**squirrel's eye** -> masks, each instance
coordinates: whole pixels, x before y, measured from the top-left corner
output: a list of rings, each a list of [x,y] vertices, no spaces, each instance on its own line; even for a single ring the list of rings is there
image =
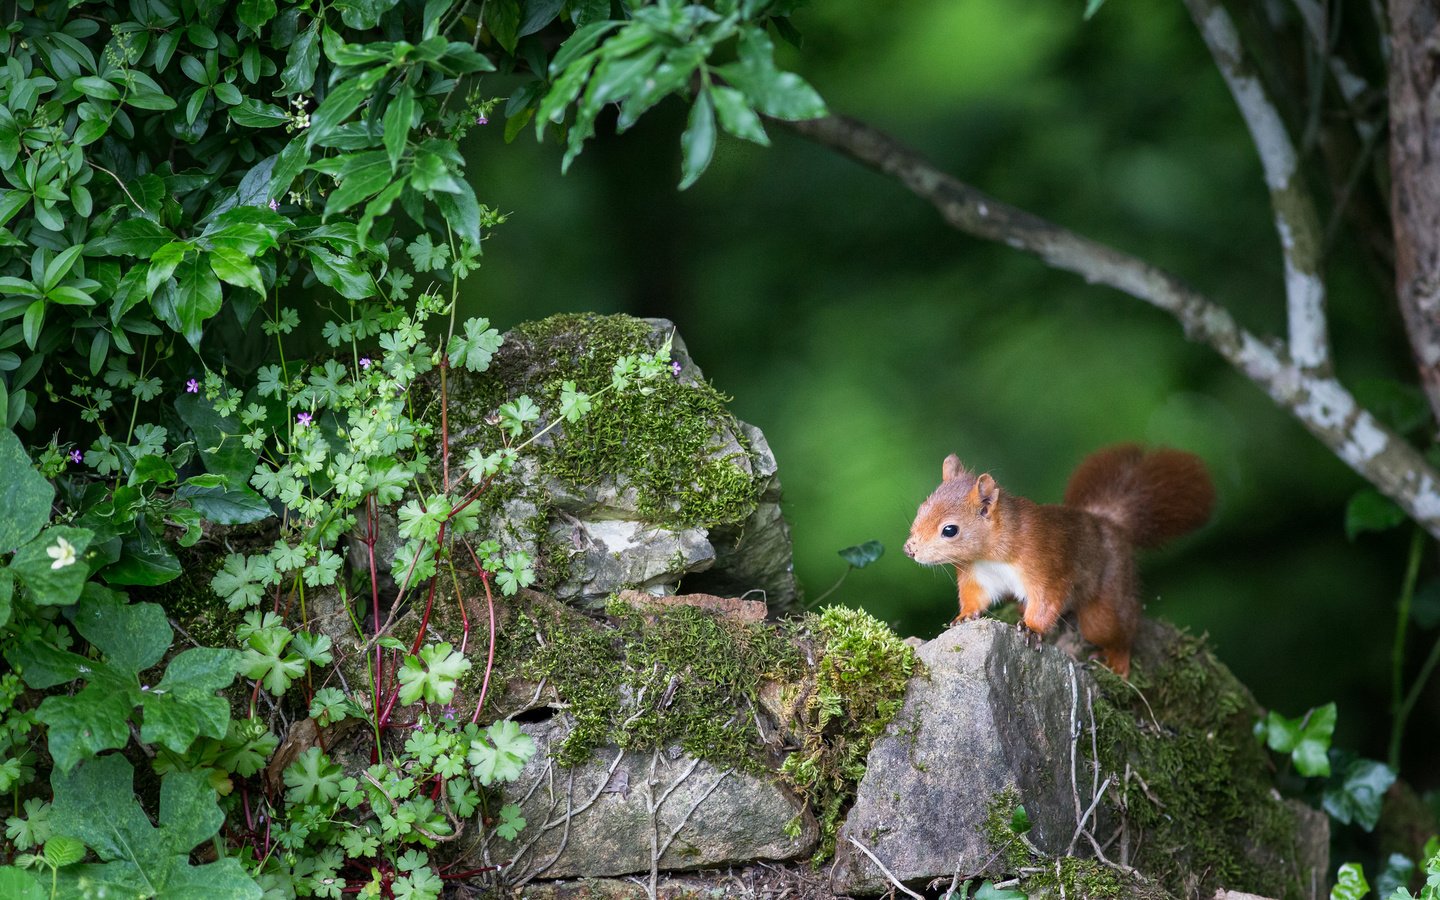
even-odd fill
[[[956,536],[958,532],[958,526],[954,524],[946,524],[941,530],[942,536],[946,538],[952,538]]]

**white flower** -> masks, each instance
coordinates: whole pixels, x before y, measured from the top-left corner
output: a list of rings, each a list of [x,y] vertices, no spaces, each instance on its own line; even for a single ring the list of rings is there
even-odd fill
[[[57,570],[73,564],[77,561],[76,551],[74,546],[63,537],[58,537],[56,546],[47,548],[46,552],[52,559],[51,570]]]

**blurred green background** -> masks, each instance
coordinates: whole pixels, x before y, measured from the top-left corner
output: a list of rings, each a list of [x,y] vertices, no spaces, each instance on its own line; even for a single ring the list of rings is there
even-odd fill
[[[894,183],[773,126],[769,150],[723,138],[713,166],[692,190],[676,192],[684,105],[671,100],[625,136],[606,128],[562,178],[556,146],[536,147],[530,130],[507,146],[501,118],[474,133],[468,151],[479,197],[514,216],[488,241],[483,271],[467,282],[467,313],[487,315],[502,328],[559,311],[618,311],[672,319],[710,380],[734,397],[733,410],[763,429],[779,459],[799,578],[813,597],[844,572],[837,549],[874,538],[888,549],[878,564],[852,574],[830,601],[865,607],[906,633],[932,638],[956,612],[951,573],[918,567],[899,552],[916,505],[937,483],[941,458],[952,451],[1012,492],[1056,502],[1074,464],[1109,441],[1136,440],[1191,449],[1209,461],[1222,499],[1218,519],[1208,529],[1145,561],[1148,612],[1211,636],[1217,651],[1266,705],[1292,716],[1334,699],[1341,705],[1336,745],[1383,759],[1389,724],[1389,652],[1410,527],[1346,541],[1343,507],[1362,482],[1262,393],[1206,349],[1187,343],[1175,321],[1136,300],[947,229],[934,211]],[[994,195],[1168,268],[1227,306],[1244,325],[1269,336],[1283,333],[1283,271],[1259,164],[1235,107],[1181,4],[1109,3],[1087,24],[1077,2],[826,0],[796,14],[806,45],[783,60],[813,83],[833,108],[888,130],[949,171]],[[1342,240],[1329,262],[1333,334],[1342,380],[1409,376],[1409,358],[1391,295]],[[1433,690],[1414,715],[1403,773],[1420,787],[1437,785],[1437,694]],[[1410,670],[1435,636],[1415,635]]]

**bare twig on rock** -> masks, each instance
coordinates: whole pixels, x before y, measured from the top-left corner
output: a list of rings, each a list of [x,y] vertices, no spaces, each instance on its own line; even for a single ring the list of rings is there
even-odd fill
[[[915,900],[923,900],[921,895],[906,887],[896,877],[879,859],[874,853],[858,841],[855,837],[851,836],[848,840],[865,855],[881,871],[894,887]]]

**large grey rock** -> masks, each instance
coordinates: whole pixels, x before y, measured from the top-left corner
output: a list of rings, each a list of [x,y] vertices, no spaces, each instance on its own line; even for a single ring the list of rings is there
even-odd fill
[[[1002,872],[986,831],[986,817],[1007,791],[1016,791],[1033,824],[1027,837],[1044,854],[1064,854],[1070,845],[1077,821],[1071,774],[1072,733],[1085,721],[1085,695],[1096,691],[1092,677],[1054,646],[1033,650],[1010,627],[990,619],[953,628],[922,646],[917,654],[926,674],[911,680],[901,712],[874,745],[851,812],[839,834],[833,880],[839,893],[877,893],[889,885],[884,873],[851,841],[858,841],[902,881],[926,880],[954,873]],[[1089,806],[1092,782],[1087,771],[1077,767],[1075,779],[1081,804]]]
[[[637,752],[602,746],[588,762],[567,770],[554,764],[552,751],[569,731],[559,719],[522,726],[537,744],[537,752],[505,796],[518,799],[528,825],[514,845],[491,838],[482,855],[505,864],[506,880],[511,884],[535,878],[603,877],[652,871],[711,867],[746,861],[791,859],[812,854],[819,833],[815,821],[792,794],[772,778],[720,769],[677,751]],[[798,821],[799,834],[787,836],[786,826]]]

